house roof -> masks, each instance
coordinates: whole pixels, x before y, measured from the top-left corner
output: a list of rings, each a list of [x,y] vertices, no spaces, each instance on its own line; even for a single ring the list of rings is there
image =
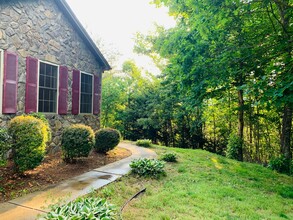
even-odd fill
[[[110,70],[111,68],[109,64],[98,48],[77,18],[72,10],[65,0],[55,0],[56,3],[64,14],[69,20],[78,33],[82,38],[91,51],[95,56],[98,62],[102,64],[103,66],[103,70]]]

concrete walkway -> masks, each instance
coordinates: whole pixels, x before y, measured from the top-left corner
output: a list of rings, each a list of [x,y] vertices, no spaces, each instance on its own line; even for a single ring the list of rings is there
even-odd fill
[[[129,143],[124,142],[119,144],[119,147],[125,148],[131,151],[132,155],[129,157],[105,166],[98,168],[86,173],[63,182],[57,185],[52,186],[45,190],[26,195],[26,196],[12,200],[8,202],[0,204],[0,220],[29,220],[36,219],[37,215],[43,214],[49,210],[47,206],[55,204],[58,202],[66,203],[75,199],[78,197],[89,193],[93,190],[104,186],[112,182],[130,171],[129,163],[134,159],[141,158],[141,157],[152,158],[156,157],[156,154],[150,149],[138,147]]]

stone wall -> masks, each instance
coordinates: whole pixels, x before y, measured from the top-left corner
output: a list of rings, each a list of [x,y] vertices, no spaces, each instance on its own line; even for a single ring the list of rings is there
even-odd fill
[[[17,115],[23,114],[25,103],[26,64],[26,57],[29,56],[59,65],[63,65],[68,67],[69,71],[68,115],[47,114],[46,117],[50,120],[50,124],[53,132],[53,143],[51,143],[51,147],[59,144],[60,136],[63,128],[74,123],[82,123],[90,126],[94,129],[99,129],[99,117],[94,115],[79,115],[75,116],[71,115],[71,100],[72,70],[77,69],[84,72],[101,75],[103,70],[94,56],[68,20],[53,0],[2,0],[0,4],[0,49],[7,50],[18,54],[19,64],[18,101],[17,99]],[[16,115],[0,115],[0,125],[5,126],[10,118]]]

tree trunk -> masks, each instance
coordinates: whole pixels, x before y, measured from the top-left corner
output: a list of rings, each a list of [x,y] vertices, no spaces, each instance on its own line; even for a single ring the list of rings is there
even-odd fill
[[[285,156],[285,158],[289,159],[290,161],[292,158],[292,156],[290,146],[291,148],[290,141],[291,137],[292,119],[292,107],[288,105],[285,105],[283,111],[282,125],[281,144],[281,154]]]
[[[244,103],[243,94],[243,90],[239,89],[241,90],[238,90],[238,135],[242,141],[243,144],[244,131]],[[243,161],[243,145],[242,143],[239,150],[239,156],[238,160],[241,161]]]

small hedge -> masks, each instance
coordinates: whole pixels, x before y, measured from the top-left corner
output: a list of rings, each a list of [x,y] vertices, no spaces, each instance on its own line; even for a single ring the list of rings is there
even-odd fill
[[[52,211],[48,213],[45,217],[41,218],[42,219],[58,220],[62,219],[87,220],[112,220],[116,219],[117,214],[116,213],[116,209],[114,205],[108,203],[105,199],[93,198],[82,198],[77,200],[56,208]]]
[[[93,147],[95,142],[94,133],[94,132],[91,127],[85,125],[79,124],[75,124],[77,125],[72,125],[68,127],[63,131],[61,139],[61,144],[63,155],[64,162],[65,161],[70,163],[73,162],[75,158],[84,157],[88,157],[89,154]]]
[[[36,167],[40,164],[44,157],[46,148],[46,143],[49,137],[48,132],[49,128],[43,121],[32,116],[28,116],[22,115],[23,116],[18,116],[12,119],[9,124],[8,129],[9,133],[13,140],[12,146],[13,158],[14,163],[16,171],[22,174],[24,171],[32,169]]]
[[[121,138],[120,132],[118,130],[109,128],[104,128],[106,129],[101,129],[96,132],[95,135],[95,148],[98,153],[106,153],[111,150],[115,148],[119,143]]]
[[[11,138],[9,134],[8,133],[7,129],[3,128],[0,128],[0,165],[1,165],[5,164],[6,160],[6,154],[11,147]]]
[[[165,174],[165,170],[164,169],[165,163],[161,161],[154,159],[141,158],[141,159],[134,160],[130,163],[131,171],[134,174],[136,174],[143,177],[154,177],[156,178],[160,176]]]
[[[150,141],[152,140],[146,139],[140,139],[142,140],[137,140],[136,143],[137,146],[140,146],[148,148],[151,147],[152,142]]]

